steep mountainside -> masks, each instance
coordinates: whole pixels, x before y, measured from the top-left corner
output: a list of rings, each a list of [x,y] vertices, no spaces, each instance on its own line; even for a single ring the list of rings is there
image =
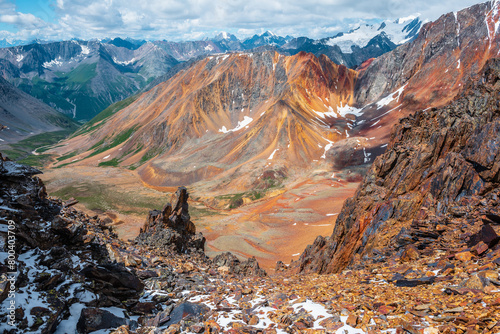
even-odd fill
[[[33,96],[38,98],[59,111],[81,120],[88,120],[111,104],[133,95],[153,79],[164,74],[178,62],[164,51],[151,43],[147,43],[135,49],[98,42],[69,41],[44,44],[36,44],[0,49],[0,73],[8,81]]]
[[[68,154],[75,150],[80,153],[75,164],[95,164],[110,161],[114,164],[136,168],[146,182],[160,186],[168,186],[180,183],[187,184],[219,175],[226,181],[218,186],[227,186],[229,181],[234,188],[247,188],[255,186],[254,182],[259,182],[260,175],[267,169],[285,176],[310,165],[313,160],[324,159],[326,150],[336,141],[345,137],[347,132],[352,126],[354,117],[347,105],[352,103],[353,90],[357,74],[353,71],[333,63],[325,56],[318,59],[314,55],[302,53],[292,57],[285,57],[277,53],[266,52],[250,54],[235,54],[211,57],[202,60],[141,96],[135,103],[97,124],[89,125],[57,151],[61,155]]]
[[[348,199],[338,217],[334,231],[330,238],[318,237],[313,245],[308,247],[302,255],[298,264],[300,270],[323,273],[340,272],[348,265],[355,263],[362,257],[370,257],[374,254],[390,256],[410,243],[425,251],[446,246],[447,231],[454,234],[458,227],[464,233],[462,239],[471,235],[477,227],[476,223],[483,220],[484,224],[499,224],[499,213],[496,207],[498,192],[500,188],[500,75],[500,58],[487,62],[477,84],[470,80],[457,99],[445,107],[419,111],[412,116],[402,119],[392,132],[387,151],[376,159],[354,198]],[[459,227],[452,221],[462,217]],[[471,240],[469,246],[476,244]]]
[[[384,149],[389,139],[389,128],[401,118],[421,109],[443,106],[451,100],[468,80],[477,78],[481,65],[498,53],[500,44],[494,28],[498,28],[500,2],[488,2],[461,11],[444,15],[438,21],[425,24],[417,39],[365,65],[357,72],[335,64],[326,57],[303,53],[287,57],[272,52],[231,54],[212,56],[194,63],[169,80],[155,87],[127,108],[97,124],[88,124],[67,146],[56,150],[61,155],[71,154],[72,160],[61,163],[122,166],[135,169],[148,184],[159,186],[171,186],[218,178],[218,184],[239,191],[258,187],[260,177],[268,169],[284,178],[294,175],[303,168],[331,163],[334,170],[368,163]]]
[[[56,111],[38,100],[16,88],[0,77],[0,147],[5,147],[5,145],[15,143],[27,137],[46,132],[50,132],[76,129],[77,125],[70,119],[62,115]]]
[[[500,51],[499,11],[500,2],[494,1],[473,6],[456,13],[450,13],[442,16],[436,21],[425,24],[416,39],[364,65],[360,71],[355,90],[356,107],[363,108],[352,135],[376,138],[375,144],[388,141],[389,128],[401,118],[421,109],[443,106],[450,102],[469,80],[477,80],[481,69],[488,60],[498,56]]]

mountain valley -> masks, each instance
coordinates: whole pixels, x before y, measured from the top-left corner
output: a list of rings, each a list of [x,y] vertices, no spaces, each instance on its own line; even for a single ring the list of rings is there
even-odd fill
[[[114,334],[189,333],[500,333],[500,1],[493,0],[440,16],[437,20],[423,23],[417,15],[376,25],[361,25],[351,31],[320,40],[277,36],[269,31],[243,40],[224,31],[212,39],[183,42],[114,39],[41,43],[0,48],[0,153],[0,296],[0,333],[110,333]],[[15,289],[15,310],[7,311]]]
[[[286,253],[272,241],[278,235],[294,239],[294,245],[311,243],[316,235],[328,235],[334,223],[340,204],[351,195],[375,157],[383,153],[390,138],[388,130],[402,118],[422,109],[440,107],[450,102],[470,80],[477,80],[483,65],[499,53],[498,35],[488,34],[490,22],[498,21],[498,12],[488,3],[442,16],[438,21],[426,24],[416,39],[370,62],[357,71],[335,64],[326,57],[303,53],[287,56],[268,51],[211,56],[195,62],[166,81],[138,96],[127,106],[113,113],[107,112],[88,123],[69,139],[47,153],[58,156],[46,173],[49,190],[66,198],[73,196],[95,209],[92,198],[77,189],[90,180],[96,184],[88,187],[110,193],[115,189],[116,178],[100,177],[103,169],[119,169],[103,175],[121,175],[148,189],[143,201],[181,185],[187,186],[200,209],[198,219],[203,226],[210,250],[228,249],[243,256],[253,256],[270,267],[282,255],[296,259],[301,249],[285,244]],[[137,217],[146,213],[146,208],[129,209],[118,201],[99,207],[134,216],[117,218],[124,235],[132,235]],[[317,198],[310,207],[300,205],[301,198]],[[320,203],[335,200],[334,208],[325,210]],[[251,220],[254,233],[236,227],[244,225]],[[442,61],[450,53],[456,58]],[[88,175],[79,180],[72,175]],[[305,232],[309,236],[307,241],[302,237]]]

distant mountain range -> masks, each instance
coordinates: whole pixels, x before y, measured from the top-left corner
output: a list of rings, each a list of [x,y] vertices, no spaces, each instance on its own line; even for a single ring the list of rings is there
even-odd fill
[[[155,78],[165,73],[179,62],[153,43],[146,43],[137,48],[118,46],[110,43],[75,41],[67,41],[44,44],[36,44],[0,49],[0,74],[7,80],[24,91],[41,100],[62,113],[70,115],[74,118],[82,120],[88,120],[114,102],[124,99],[135,93]]]
[[[273,50],[286,55],[293,55],[303,51],[310,52],[318,56],[325,53],[333,62],[355,68],[368,59],[379,56],[394,49],[397,45],[413,39],[417,36],[422,23],[419,18],[415,17],[408,20],[387,21],[377,26],[363,25],[346,33],[341,33],[329,38],[314,40],[305,37],[295,38],[290,36],[282,37],[268,31],[241,41],[234,35],[224,32],[211,39],[181,42],[158,41],[150,42],[139,40],[117,38],[98,41],[78,41],[46,42],[40,41],[27,45],[0,48],[0,75],[18,88],[43,101],[60,112],[82,121],[88,120],[113,103],[124,99],[146,88],[151,88],[148,84],[159,78],[166,80],[186,66],[176,66],[183,62],[221,53]],[[8,41],[2,40],[0,45],[6,45]]]
[[[270,170],[293,179],[293,175],[300,175],[314,164],[326,163],[341,167],[366,164],[383,151],[391,128],[402,117],[423,109],[445,106],[460,92],[465,84],[476,77],[486,62],[498,54],[499,45],[490,5],[481,4],[456,13],[445,14],[438,20],[424,25],[418,37],[356,70],[334,63],[324,55],[317,57],[304,51],[288,57],[276,52],[243,52],[210,56],[198,61],[137,98],[135,102],[114,113],[105,113],[83,127],[55,153],[71,157],[71,161],[61,159],[60,164],[121,166],[137,170],[144,182],[155,186],[189,185],[201,181],[218,180],[213,186],[236,190],[257,188],[261,177]],[[413,37],[401,34],[393,39],[401,42]],[[347,156],[346,164],[339,160]],[[411,30],[413,20],[406,26]],[[384,31],[382,38],[389,38]],[[359,29],[350,34],[359,34]]]

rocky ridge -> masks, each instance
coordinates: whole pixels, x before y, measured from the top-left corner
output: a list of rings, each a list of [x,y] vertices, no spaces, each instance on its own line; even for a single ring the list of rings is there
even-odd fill
[[[500,60],[494,59],[487,63],[478,82],[470,82],[455,101],[446,107],[420,111],[409,117],[401,119],[391,134],[391,140],[385,153],[376,159],[355,196],[347,200],[337,220],[335,228],[330,238],[318,237],[313,245],[307,248],[301,257],[299,267],[301,271],[313,271],[321,273],[341,272],[346,266],[357,264],[377,254],[387,255],[396,252],[401,253],[407,245],[414,244],[422,251],[431,253],[451,243],[468,249],[475,242],[469,241],[469,247],[463,241],[473,233],[490,224],[497,229],[499,179],[498,178],[500,150],[498,146],[500,74]],[[454,235],[457,226],[466,234]]]
[[[221,184],[230,189],[250,189],[272,163],[274,172],[280,170],[289,175],[310,165],[312,160],[324,159],[326,147],[342,138],[353,125],[354,113],[348,106],[352,101],[353,89],[357,74],[344,66],[337,65],[324,56],[317,58],[311,54],[301,53],[287,58],[275,52],[258,53],[222,55],[205,58],[139,97],[134,103],[114,114],[107,116],[104,121],[84,127],[67,141],[68,145],[49,151],[64,156],[70,156],[72,160],[61,159],[59,164],[82,165],[115,162],[117,166],[135,168],[144,181],[153,186],[169,186],[190,185],[198,181],[219,179],[210,187],[219,188]]]

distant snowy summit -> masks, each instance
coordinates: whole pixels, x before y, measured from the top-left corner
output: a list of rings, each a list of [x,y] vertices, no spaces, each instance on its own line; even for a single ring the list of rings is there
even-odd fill
[[[343,53],[351,53],[354,46],[362,48],[368,45],[371,40],[378,36],[383,36],[396,45],[400,45],[412,40],[418,35],[423,23],[420,19],[419,14],[401,18],[394,21],[387,20],[378,25],[372,25],[364,24],[346,33],[340,33],[335,36],[330,38],[323,39],[319,42],[330,46],[338,45]]]

